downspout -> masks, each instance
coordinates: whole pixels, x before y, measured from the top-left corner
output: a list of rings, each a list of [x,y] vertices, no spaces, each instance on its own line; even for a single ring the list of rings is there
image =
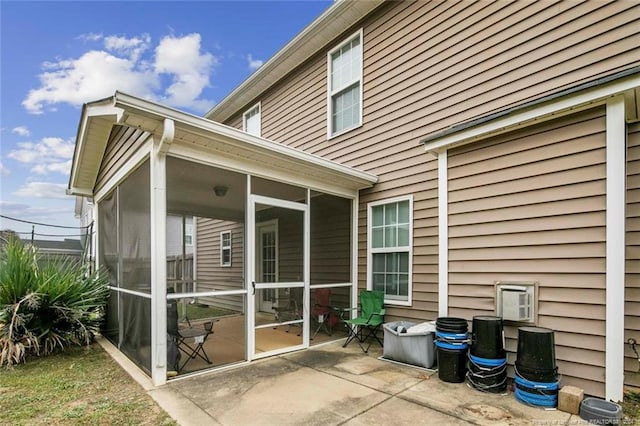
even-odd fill
[[[161,135],[154,134],[150,155],[150,181],[151,201],[150,205],[151,245],[151,310],[152,380],[154,385],[158,386],[166,383],[167,371],[167,324],[166,299],[166,155],[170,148],[175,136],[175,121],[164,118]]]

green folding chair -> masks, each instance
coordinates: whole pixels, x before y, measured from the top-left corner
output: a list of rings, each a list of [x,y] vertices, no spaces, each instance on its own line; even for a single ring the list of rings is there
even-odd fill
[[[344,321],[348,329],[349,335],[343,346],[345,347],[354,340],[356,340],[363,352],[367,353],[371,345],[371,341],[366,348],[363,345],[368,339],[373,338],[383,347],[383,343],[377,335],[379,327],[383,324],[385,312],[384,305],[384,293],[379,291],[362,291],[360,294],[360,307],[358,317]]]

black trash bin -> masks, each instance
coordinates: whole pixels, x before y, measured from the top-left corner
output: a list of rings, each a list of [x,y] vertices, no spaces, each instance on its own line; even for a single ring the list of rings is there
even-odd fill
[[[438,371],[438,376],[443,382],[460,383],[465,380],[467,369],[466,365],[468,346],[468,324],[466,320],[462,318],[448,317],[441,317],[436,320],[436,340]]]

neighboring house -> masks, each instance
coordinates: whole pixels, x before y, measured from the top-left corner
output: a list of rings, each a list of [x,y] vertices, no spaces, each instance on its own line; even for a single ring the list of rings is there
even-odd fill
[[[81,243],[86,261],[92,264],[95,260],[94,256],[96,248],[96,239],[95,237],[96,231],[93,226],[94,222],[94,203],[89,197],[77,196],[76,195],[74,213],[76,218],[80,219],[80,232],[85,235],[79,239]]]
[[[181,285],[183,282],[190,288],[191,284],[190,280],[193,280],[194,262],[194,247],[195,243],[193,217],[187,217],[180,215],[173,215],[169,214],[166,220],[166,240],[167,269],[168,279],[178,280]]]
[[[83,247],[79,239],[69,239],[65,238],[64,240],[53,240],[23,239],[24,243],[31,245],[36,248],[39,256],[39,259],[44,262],[54,262],[58,263],[71,262],[78,262],[82,260],[83,252]]]
[[[107,236],[101,247],[104,264],[113,264],[118,255],[150,260],[151,290],[148,294],[159,329],[163,328],[164,276],[157,266],[167,250],[165,237],[153,231],[164,225],[167,211],[184,211],[196,218],[197,278],[211,284],[198,289],[214,302],[234,298],[237,309],[247,315],[247,361],[259,357],[253,343],[261,327],[253,322],[261,309],[269,310],[273,291],[327,287],[351,292],[344,296],[355,306],[357,289],[380,289],[386,292],[387,320],[429,321],[441,316],[492,315],[521,307],[519,322],[509,322],[505,330],[510,365],[515,359],[518,324],[534,324],[555,329],[556,354],[563,383],[580,386],[588,393],[620,401],[624,384],[640,385],[637,361],[624,341],[640,338],[640,251],[640,5],[636,2],[337,2],[202,118],[123,94],[84,105],[69,186],[72,192],[94,196],[101,208],[100,229],[106,233],[116,212],[127,211],[132,224],[116,243]],[[149,352],[148,370],[157,384],[165,381],[161,350]],[[150,347],[162,348],[163,339],[150,332]],[[130,291],[126,277],[115,286],[118,292]],[[121,252],[135,239],[137,252]],[[295,350],[309,345],[306,333]]]

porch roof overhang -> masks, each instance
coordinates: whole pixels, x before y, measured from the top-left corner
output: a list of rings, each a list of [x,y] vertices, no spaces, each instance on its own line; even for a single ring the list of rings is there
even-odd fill
[[[120,92],[116,92],[113,97],[85,104],[81,115],[67,193],[71,195],[93,196],[98,175],[113,126],[125,126],[140,129],[159,138],[163,135],[166,120],[172,120],[175,134],[171,145],[164,147],[168,153],[185,159],[196,158],[204,152],[216,159],[215,165],[229,168],[233,170],[251,173],[264,177],[285,179],[297,184],[320,190],[337,187],[340,193],[355,193],[359,190],[373,186],[378,181],[375,176],[300,150],[283,145],[210,120]]]
[[[630,122],[640,119],[640,67],[634,67],[599,79],[577,85],[542,98],[475,119],[459,123],[443,130],[427,135],[420,140],[426,151],[436,155],[440,152],[456,147],[472,143],[476,141],[508,132],[605,104],[608,99],[623,94],[625,101],[626,120]]]

